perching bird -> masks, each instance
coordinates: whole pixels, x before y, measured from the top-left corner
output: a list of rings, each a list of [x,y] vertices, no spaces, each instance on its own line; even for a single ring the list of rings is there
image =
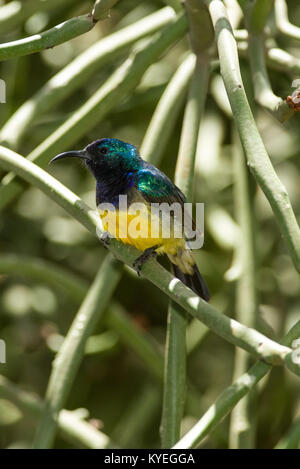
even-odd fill
[[[145,224],[141,229],[145,229],[143,236],[134,237],[125,230],[126,236],[120,236],[124,232],[123,219],[119,199],[119,195],[127,195],[128,205],[135,202],[144,203],[148,211],[152,203],[160,203],[165,202],[170,205],[176,202],[182,207],[186,200],[184,195],[176,185],[161,171],[141,158],[135,146],[114,138],[103,138],[88,145],[83,151],[69,151],[58,155],[50,162],[69,157],[77,157],[83,160],[96,179],[96,198],[97,208],[102,203],[110,204],[114,211],[100,211],[101,218],[106,221],[105,230],[124,243],[134,246],[144,253],[137,258],[133,265],[139,273],[144,262],[153,255],[167,254],[173,266],[175,276],[202,298],[207,301],[209,300],[209,291],[197,267],[191,251],[187,245],[184,235],[183,227],[179,238],[174,236],[174,226],[170,231],[169,237],[162,237],[161,222],[159,231],[155,237],[151,236],[151,217],[142,218],[141,224]],[[116,221],[113,229],[108,229],[110,225],[108,216],[114,212],[116,216]],[[128,225],[134,216],[127,212],[125,221]],[[176,223],[173,216],[173,225]]]

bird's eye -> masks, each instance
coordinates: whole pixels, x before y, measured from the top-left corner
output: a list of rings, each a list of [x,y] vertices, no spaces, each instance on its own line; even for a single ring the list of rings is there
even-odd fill
[[[103,154],[107,154],[108,150],[107,148],[103,147],[100,149],[100,153]]]

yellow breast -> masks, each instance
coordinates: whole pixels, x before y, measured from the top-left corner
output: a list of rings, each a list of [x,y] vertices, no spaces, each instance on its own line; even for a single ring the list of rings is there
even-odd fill
[[[177,250],[185,246],[185,240],[182,238],[174,238],[173,231],[171,228],[169,237],[163,237],[160,219],[151,216],[148,208],[137,213],[133,214],[127,211],[122,211],[98,210],[103,224],[103,229],[111,234],[112,236],[126,244],[132,245],[141,251],[157,245],[158,246],[157,253],[161,254],[165,253],[170,254],[175,254]]]

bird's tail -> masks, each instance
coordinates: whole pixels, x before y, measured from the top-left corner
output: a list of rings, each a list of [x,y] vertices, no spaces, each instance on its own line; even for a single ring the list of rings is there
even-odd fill
[[[190,250],[186,248],[187,249],[180,250],[174,255],[167,254],[172,264],[175,276],[202,298],[208,302],[210,298],[209,290],[204,280],[199,271],[192,254]]]

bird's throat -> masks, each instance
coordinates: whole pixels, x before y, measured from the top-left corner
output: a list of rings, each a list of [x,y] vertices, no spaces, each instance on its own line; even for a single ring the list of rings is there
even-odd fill
[[[119,206],[119,195],[128,195],[129,192],[133,184],[134,178],[134,173],[123,174],[120,178],[120,175],[111,173],[109,178],[105,178],[97,179],[96,188],[96,202],[98,207],[102,203],[110,203],[117,207]]]

